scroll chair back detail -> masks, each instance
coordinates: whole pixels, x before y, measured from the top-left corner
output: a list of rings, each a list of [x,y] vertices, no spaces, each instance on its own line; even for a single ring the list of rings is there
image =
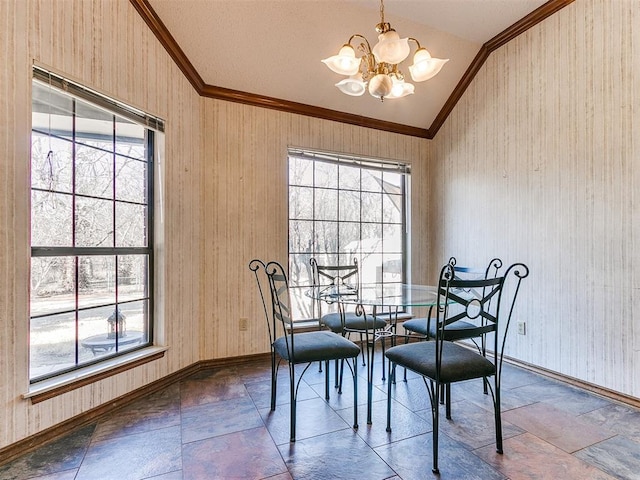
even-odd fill
[[[509,267],[502,277],[479,279],[457,279],[454,265],[446,264],[441,271],[438,289],[438,299],[436,321],[436,335],[434,340],[400,345],[387,350],[386,356],[393,363],[404,367],[424,377],[431,404],[433,427],[433,471],[438,474],[438,435],[439,409],[438,394],[443,386],[448,386],[452,383],[478,378],[485,379],[492,378],[494,382],[488,384],[493,399],[496,440],[496,451],[503,452],[500,395],[500,388],[504,346],[521,282],[530,273],[526,265],[519,263]],[[447,339],[446,327],[457,321],[472,321],[482,319],[474,329],[474,336],[482,336],[493,332],[493,356],[488,356]],[[388,382],[387,431],[391,431],[391,388],[392,382]],[[507,292],[504,287],[506,282],[513,280],[515,284]],[[499,322],[505,324],[498,329]]]
[[[360,349],[357,345],[340,335],[327,331],[319,331],[296,333],[291,312],[291,306],[287,275],[279,262],[272,261],[267,263],[254,258],[249,264],[249,269],[254,273],[268,326],[270,341],[271,365],[271,411],[276,409],[277,372],[281,361],[286,361],[289,369],[290,407],[290,441],[294,443],[296,434],[296,404],[298,387],[302,378],[312,362],[324,361],[327,366],[330,360],[340,360],[346,362],[353,375],[354,395],[354,428],[358,428],[357,415],[357,378],[355,364]],[[325,383],[325,399],[329,401],[329,381],[328,368],[326,368]],[[295,367],[300,364],[304,365],[301,373],[297,377]]]

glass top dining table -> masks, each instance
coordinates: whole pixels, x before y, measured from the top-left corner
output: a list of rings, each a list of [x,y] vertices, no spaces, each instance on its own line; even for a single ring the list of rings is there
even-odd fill
[[[307,296],[329,303],[339,303],[341,312],[346,305],[354,305],[356,313],[365,317],[369,315],[387,320],[387,327],[383,330],[364,332],[366,337],[368,390],[367,395],[367,424],[372,423],[373,367],[374,361],[375,341],[382,339],[383,350],[385,339],[390,337],[393,345],[398,314],[411,307],[434,307],[437,303],[437,287],[428,285],[395,283],[393,284],[361,284],[357,292],[347,285],[337,285],[314,287],[307,292]],[[385,364],[383,355],[383,381],[385,378]]]

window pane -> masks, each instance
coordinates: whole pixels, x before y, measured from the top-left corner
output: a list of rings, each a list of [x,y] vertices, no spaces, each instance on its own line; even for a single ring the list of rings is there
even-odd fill
[[[332,189],[338,188],[338,166],[335,164],[324,162],[318,161],[315,165],[315,187],[334,188]]]
[[[362,220],[364,222],[382,222],[382,195],[376,193],[362,192],[362,202],[361,206]]]
[[[75,312],[30,319],[29,339],[30,351],[30,377],[33,378],[49,374],[75,365]]]
[[[134,247],[143,247],[147,245],[146,214],[146,206],[130,204],[126,203],[116,202],[116,247],[123,247],[127,246]]]
[[[362,191],[380,192],[382,189],[382,172],[374,170],[362,170]]]
[[[75,257],[67,256],[65,257],[37,257],[31,259],[31,282],[30,287],[31,309],[31,316],[37,316],[56,313],[75,309]]]
[[[341,164],[339,167],[339,175],[340,187],[341,189],[360,190],[360,175],[361,169],[357,167],[346,166]]]
[[[402,225],[385,224],[383,227],[383,231],[384,251],[388,253],[401,253],[403,248],[402,242],[403,238],[403,229]]]
[[[95,306],[115,303],[116,299],[115,294],[115,258],[111,256],[78,256],[78,276],[79,308],[85,308]]]
[[[335,252],[338,248],[338,222],[315,222],[315,251],[323,252]]]
[[[340,207],[339,218],[340,221],[360,221],[360,192],[348,190],[339,190],[339,209]]]
[[[319,220],[338,220],[338,190],[322,189],[316,189],[315,202],[315,218]]]
[[[32,246],[41,246],[45,247],[58,246],[72,246],[72,197],[69,195],[50,192],[37,191],[33,190],[31,196],[31,242]]]
[[[314,222],[301,220],[291,220],[289,223],[289,251],[293,253],[310,252],[313,248],[313,236]]]
[[[76,192],[79,194],[105,198],[113,198],[113,154],[91,147],[78,145],[76,152]]]
[[[387,223],[398,223],[398,224],[402,222],[402,215],[403,199],[401,195],[392,195],[388,194],[383,196],[383,221]]]
[[[313,186],[313,182],[314,174],[313,175],[314,162],[309,160],[291,157],[289,163],[289,185]]]
[[[295,219],[313,219],[313,189],[306,187],[299,187],[291,186],[289,189],[289,217]]]
[[[146,162],[145,141],[145,128],[141,125],[136,124],[128,120],[121,117],[116,117],[116,153],[131,158],[141,160]]]
[[[34,133],[32,136],[31,165],[31,187],[50,191],[67,192],[72,192],[72,170],[71,143],[67,141],[58,138],[45,136]]]
[[[76,246],[89,247],[109,247],[113,246],[113,202],[104,200],[78,197],[76,200]]]
[[[302,254],[295,254],[290,256],[289,267],[289,271],[290,283],[302,286],[311,286],[313,282],[312,279],[312,270],[309,261],[313,255],[310,253],[306,253]]]
[[[116,156],[116,199],[138,203],[145,203],[147,191],[147,163],[120,156]]]
[[[91,145],[110,152],[114,151],[114,115],[81,100],[76,99],[76,137],[80,143]]]
[[[147,287],[148,277],[147,273],[148,265],[148,255],[123,255],[118,257],[118,296],[119,302],[132,301],[130,300],[142,299],[148,296],[148,285]]]
[[[360,245],[360,223],[349,222],[349,223],[340,223],[339,242],[339,251],[342,252],[354,253],[359,251]]]
[[[361,224],[362,233],[362,237],[360,245],[360,251],[364,253],[382,252],[382,241],[383,237],[382,232],[382,224],[365,224]]]

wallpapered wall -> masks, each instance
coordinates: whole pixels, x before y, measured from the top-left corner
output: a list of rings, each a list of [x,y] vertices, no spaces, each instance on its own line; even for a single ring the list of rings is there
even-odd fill
[[[287,145],[295,145],[413,162],[413,247],[416,251],[429,252],[428,213],[431,207],[425,184],[414,179],[429,176],[429,141],[199,97],[127,0],[28,0],[0,2],[0,57],[9,63],[0,73],[0,209],[0,449],[201,360],[268,352],[267,338],[247,264],[254,256],[287,260]],[[29,246],[29,173],[31,69],[34,61],[99,91],[166,119],[165,153],[162,158],[163,206],[159,252],[162,290],[159,300],[159,339],[168,349],[164,358],[34,405],[21,397],[28,390]],[[427,253],[414,257],[414,274],[423,276],[428,262]],[[236,322],[240,316],[251,318],[249,331],[239,333]]]
[[[525,261],[531,269],[518,310],[519,318],[527,323],[527,335],[512,333],[507,354],[530,363],[636,397],[640,397],[640,311],[637,307],[640,299],[640,145],[637,132],[640,127],[640,10],[638,0],[578,0],[492,54],[435,139],[433,186],[437,199],[433,204],[435,257],[456,254],[462,262],[497,255],[508,261]]]

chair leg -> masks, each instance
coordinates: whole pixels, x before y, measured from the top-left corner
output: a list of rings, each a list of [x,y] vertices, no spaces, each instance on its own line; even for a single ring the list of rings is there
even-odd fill
[[[296,400],[295,377],[295,371],[294,364],[290,362],[289,366],[290,378],[290,401],[291,405],[290,414],[290,442],[295,442],[296,432]]]
[[[385,337],[383,336],[381,341],[382,359],[382,381],[385,381],[385,346],[386,340],[385,342]]]
[[[503,444],[502,431],[501,414],[500,393],[500,389],[496,381],[495,389],[494,410],[495,419],[496,439],[496,450],[498,454],[503,454]]]
[[[387,422],[386,429],[387,433],[392,431],[391,426],[391,398],[392,382],[390,381],[388,382],[387,383]],[[393,370],[395,375],[395,367]],[[406,373],[406,368],[405,371]]]
[[[357,374],[356,367],[357,361],[357,355],[353,360],[353,372],[354,394],[354,421],[353,428],[358,430],[358,414],[357,407],[358,403],[357,394],[358,391],[357,386]]]
[[[361,351],[362,359],[362,366],[366,366],[365,360],[365,356],[364,351]],[[361,333],[359,334],[360,338],[360,345],[362,345],[363,339],[363,334]]]
[[[330,399],[329,388],[329,361],[327,360],[325,364],[325,399],[328,401]]]
[[[340,362],[339,382],[338,390],[338,394],[342,394],[342,386],[343,380],[344,364],[345,360],[343,358]]]
[[[272,350],[271,357],[271,368],[272,372],[271,379],[271,404],[270,406],[272,412],[276,409],[276,396],[277,380],[276,361],[275,354]]]
[[[444,384],[445,392],[445,399],[446,407],[445,405],[446,413],[446,418],[451,421],[451,386],[450,384],[446,384],[445,386]]]
[[[432,472],[435,474],[439,474],[438,461],[438,442],[439,420],[438,392],[442,390],[442,385],[438,384],[435,384],[435,389],[432,381],[431,386],[432,394],[429,396],[431,397],[432,413],[433,456],[433,463]]]

